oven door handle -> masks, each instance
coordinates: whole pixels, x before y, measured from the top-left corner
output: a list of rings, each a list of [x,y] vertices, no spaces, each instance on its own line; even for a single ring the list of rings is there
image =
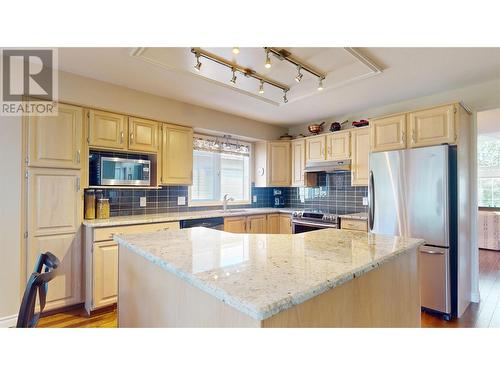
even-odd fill
[[[338,225],[336,224],[328,224],[318,223],[314,223],[303,221],[297,220],[293,220],[292,223],[294,225],[301,225],[311,227],[331,228],[338,228]]]

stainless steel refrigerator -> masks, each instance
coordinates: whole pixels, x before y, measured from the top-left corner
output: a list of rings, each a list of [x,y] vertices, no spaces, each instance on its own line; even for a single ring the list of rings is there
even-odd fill
[[[457,172],[456,147],[445,145],[396,151],[374,153],[370,153],[369,200],[369,226],[370,232],[425,239],[425,245],[419,250],[419,256],[422,308],[439,313],[446,319],[456,316],[457,296]]]

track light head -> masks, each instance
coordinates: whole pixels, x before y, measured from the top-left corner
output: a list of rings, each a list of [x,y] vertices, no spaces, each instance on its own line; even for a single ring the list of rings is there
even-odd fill
[[[202,62],[201,64],[200,59],[200,54],[198,53],[195,54],[196,58],[196,63],[194,67],[197,71],[200,71],[201,69]]]
[[[317,87],[318,91],[322,91],[324,89],[323,84],[324,77],[321,77],[319,80],[318,89]]]
[[[295,80],[298,84],[300,82],[303,76],[303,74],[301,72],[301,68],[300,64],[297,68],[298,72],[297,77],[296,75]]]
[[[239,47],[233,47],[232,52],[234,52],[232,53],[236,55],[240,53],[240,51]]]
[[[287,91],[285,90],[283,90],[284,95],[283,96],[283,101],[284,103],[288,103],[287,95]]]
[[[264,81],[262,80],[260,81],[259,94],[264,94]]]
[[[268,69],[270,69],[272,65],[271,62],[270,53],[269,55],[269,51],[270,50],[266,49],[266,56],[265,67]]]
[[[234,86],[236,84],[236,80],[237,78],[235,69],[233,67],[232,72],[232,77],[230,81],[230,84],[231,82]]]

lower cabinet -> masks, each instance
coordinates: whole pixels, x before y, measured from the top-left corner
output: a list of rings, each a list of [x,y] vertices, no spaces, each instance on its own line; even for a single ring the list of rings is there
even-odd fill
[[[224,231],[231,233],[246,233],[246,217],[242,216],[243,217],[228,217],[224,218]]]
[[[118,246],[113,240],[100,243],[95,243],[93,250],[93,302],[94,308],[100,308],[117,302],[118,284]]]
[[[368,230],[367,221],[365,220],[345,219],[341,219],[341,229],[353,230],[366,232]]]
[[[272,234],[279,234],[280,232],[280,214],[276,213],[277,214],[268,214],[267,217],[267,233]]]
[[[289,214],[280,214],[279,217],[279,223],[280,233],[283,234],[292,234],[292,228],[291,215]]]
[[[247,233],[249,233],[258,234],[267,233],[267,220],[266,215],[253,215],[247,217]]]

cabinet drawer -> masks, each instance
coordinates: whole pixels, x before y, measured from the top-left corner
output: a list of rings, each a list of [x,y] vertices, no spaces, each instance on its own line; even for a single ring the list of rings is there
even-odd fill
[[[163,223],[145,224],[137,225],[119,226],[102,228],[98,228],[94,229],[94,242],[102,241],[106,241],[113,240],[113,236],[116,234],[128,234],[144,232],[152,232],[166,230],[176,229],[180,229],[179,222],[167,222]]]
[[[362,231],[367,231],[367,221],[363,220],[343,219],[341,219],[341,229],[355,230]]]

